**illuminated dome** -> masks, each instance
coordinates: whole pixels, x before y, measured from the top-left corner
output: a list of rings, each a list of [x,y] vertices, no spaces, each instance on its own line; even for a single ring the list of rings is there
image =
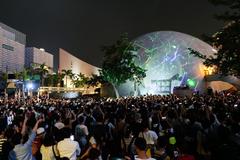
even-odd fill
[[[198,89],[201,87],[201,82],[204,76],[204,67],[202,63],[201,59],[195,57],[189,54],[188,48],[191,48],[204,54],[208,55],[216,51],[214,48],[199,39],[189,35],[177,32],[169,31],[161,31],[157,32],[154,32],[143,35],[134,40],[135,43],[139,48],[136,54],[137,55],[136,62],[140,65],[147,70],[143,85],[139,86],[139,90],[140,94],[159,94],[169,91],[171,92],[175,86],[188,85],[193,88]]]

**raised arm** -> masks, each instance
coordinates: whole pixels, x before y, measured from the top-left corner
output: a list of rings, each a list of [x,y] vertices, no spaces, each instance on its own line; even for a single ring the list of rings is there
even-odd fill
[[[39,124],[40,123],[44,120],[43,119],[39,119],[36,123],[32,131],[33,132],[35,132],[36,134]]]
[[[36,134],[39,124],[40,123],[44,120],[43,119],[39,119],[36,123],[33,129],[32,128],[32,133],[30,135],[27,142],[24,144],[25,146],[30,147],[32,146],[32,142],[33,142],[36,136]]]
[[[71,124],[75,121],[76,121],[76,115],[73,110],[72,112],[71,110],[72,117],[71,122],[70,120]]]
[[[23,136],[26,132],[26,125],[28,118],[26,113],[25,116],[22,128],[21,133]]]

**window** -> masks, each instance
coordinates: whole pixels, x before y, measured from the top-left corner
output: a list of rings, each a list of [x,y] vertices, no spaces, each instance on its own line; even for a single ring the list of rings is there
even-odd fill
[[[4,44],[2,44],[2,48],[12,51],[14,51],[14,47]]]

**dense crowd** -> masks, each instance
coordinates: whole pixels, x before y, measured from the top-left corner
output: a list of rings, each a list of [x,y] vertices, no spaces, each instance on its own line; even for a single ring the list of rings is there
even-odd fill
[[[177,97],[173,95],[161,96],[148,95],[144,96],[113,99],[84,97],[70,100],[62,99],[29,98],[24,100],[12,99],[0,99],[0,159],[23,160],[51,160],[66,159],[74,160],[79,159],[86,160],[131,159],[142,160],[149,160],[153,159],[160,160],[214,160],[225,159],[234,160],[240,159],[240,96],[235,94],[226,94],[202,95],[197,94],[191,97]]]

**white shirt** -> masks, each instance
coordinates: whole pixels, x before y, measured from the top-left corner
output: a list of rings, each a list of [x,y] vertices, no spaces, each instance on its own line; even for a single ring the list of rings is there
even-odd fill
[[[81,151],[81,150],[79,146],[78,142],[74,141],[69,138],[65,138],[65,139],[61,141],[57,144],[57,148],[59,152],[61,158],[63,157],[67,157],[71,160],[75,160],[77,159],[77,155],[80,155]]]
[[[61,129],[65,127],[65,125],[61,122],[57,122],[57,124],[56,122],[54,126],[59,129]]]
[[[146,131],[148,132],[141,132],[139,133],[139,137],[141,137],[145,139],[146,140],[146,144],[152,144],[152,145],[156,143],[154,142],[156,142],[158,138],[157,134],[153,131],[151,130]]]
[[[76,128],[78,128],[82,129],[85,135],[88,136],[89,133],[88,130],[87,126],[83,125],[85,124],[79,124],[81,125],[77,125]]]

